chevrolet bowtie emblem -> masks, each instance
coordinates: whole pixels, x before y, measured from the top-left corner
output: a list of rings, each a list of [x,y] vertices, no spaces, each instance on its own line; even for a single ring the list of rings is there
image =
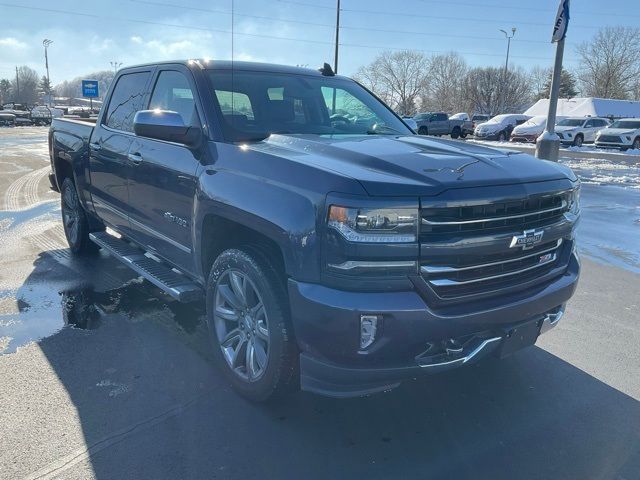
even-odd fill
[[[508,248],[515,248],[519,247],[525,250],[531,249],[536,245],[541,242],[545,230],[538,230],[532,229],[530,230],[525,230],[522,235],[517,235],[513,236],[510,244]]]

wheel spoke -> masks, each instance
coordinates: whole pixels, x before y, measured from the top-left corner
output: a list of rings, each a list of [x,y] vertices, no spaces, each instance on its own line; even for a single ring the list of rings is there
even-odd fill
[[[219,305],[217,306],[216,307],[215,312],[216,316],[228,321],[238,322],[240,320],[239,319],[236,313],[232,310]]]
[[[267,354],[265,345],[259,340],[257,338],[253,347],[254,351],[254,355],[261,372],[266,366],[267,362]]]
[[[226,335],[224,339],[220,342],[221,346],[225,347],[233,347],[233,345],[236,341],[241,343],[242,339],[240,329],[236,328],[229,331]]]
[[[258,321],[256,324],[256,328],[255,330],[257,337],[264,341],[268,343],[269,339],[269,334],[267,326],[264,322],[265,321]]]
[[[223,296],[225,301],[234,308],[239,310],[242,309],[242,302],[238,299],[236,295],[228,285],[219,285],[218,288],[219,293]]]
[[[242,366],[243,354],[245,353],[248,342],[242,336],[239,342],[236,347],[232,349],[230,361],[231,367],[235,369]]]
[[[247,307],[246,285],[246,281],[244,277],[239,275],[234,272],[230,272],[229,275],[230,282],[229,283],[231,288],[243,307]]]
[[[256,368],[255,361],[255,348],[253,342],[248,342],[246,350],[246,354],[245,365],[247,376],[251,379],[257,376],[259,372]]]

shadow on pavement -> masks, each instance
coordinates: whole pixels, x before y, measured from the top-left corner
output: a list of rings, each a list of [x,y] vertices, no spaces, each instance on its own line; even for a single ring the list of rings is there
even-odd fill
[[[85,276],[82,288],[68,291],[61,297],[60,312],[73,325],[95,328],[87,331],[65,328],[39,344],[77,411],[86,445],[74,449],[39,473],[67,478],[83,478],[91,472],[98,479],[126,478],[349,479],[355,478],[628,479],[640,479],[640,403],[536,346],[503,361],[489,361],[476,366],[407,383],[392,393],[357,399],[334,400],[301,393],[269,406],[247,403],[230,390],[213,364],[202,322],[203,308],[176,304],[147,283],[124,278],[120,287],[102,289],[94,278],[123,275],[108,257],[100,256],[79,271],[76,265],[55,267],[41,255],[30,278],[24,284],[57,273]]]

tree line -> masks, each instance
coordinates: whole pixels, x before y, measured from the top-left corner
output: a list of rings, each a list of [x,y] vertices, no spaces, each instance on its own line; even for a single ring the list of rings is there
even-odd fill
[[[462,112],[492,114],[521,112],[540,98],[548,98],[551,84],[551,69],[537,66],[529,70],[517,67],[506,70],[502,67],[470,67],[460,55],[454,52],[438,55],[428,56],[418,51],[406,50],[391,52],[383,52],[369,64],[361,67],[354,77],[402,115],[411,115],[419,111],[442,111],[452,113]],[[622,27],[607,27],[600,30],[591,40],[583,42],[576,49],[579,67],[572,71],[563,70],[561,74],[560,98],[570,98],[578,96],[634,100],[640,100],[640,28]]]

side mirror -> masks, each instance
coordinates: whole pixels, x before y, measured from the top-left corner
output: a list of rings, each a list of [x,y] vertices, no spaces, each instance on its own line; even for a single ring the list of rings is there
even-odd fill
[[[181,115],[174,111],[162,110],[141,110],[136,113],[133,125],[134,133],[139,136],[179,143],[189,146],[194,146],[198,144],[201,138],[201,129],[185,125]]]

